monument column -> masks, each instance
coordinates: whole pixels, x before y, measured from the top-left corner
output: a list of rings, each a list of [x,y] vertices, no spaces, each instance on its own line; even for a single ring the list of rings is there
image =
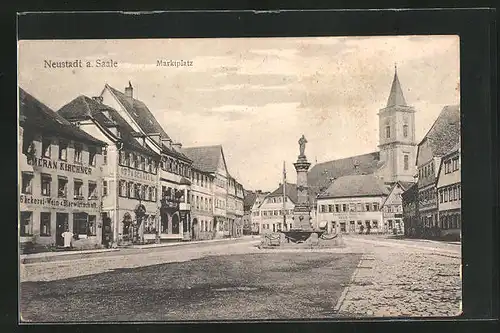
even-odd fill
[[[294,208],[293,221],[294,229],[308,230],[312,230],[311,218],[310,213],[311,209],[309,201],[308,189],[307,174],[309,168],[311,164],[308,162],[304,152],[307,141],[303,135],[299,140],[299,153],[298,159],[294,166],[297,172],[297,196],[298,198]]]

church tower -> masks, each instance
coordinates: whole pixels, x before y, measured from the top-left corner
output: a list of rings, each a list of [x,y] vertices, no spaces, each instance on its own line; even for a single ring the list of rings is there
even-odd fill
[[[383,167],[380,171],[380,176],[384,177],[384,182],[391,183],[399,181],[414,182],[414,176],[416,172],[415,159],[416,159],[415,116],[415,109],[406,103],[398,76],[397,69],[395,65],[395,72],[389,96],[386,107],[380,110],[378,114],[379,118],[379,138],[380,160],[385,163]]]

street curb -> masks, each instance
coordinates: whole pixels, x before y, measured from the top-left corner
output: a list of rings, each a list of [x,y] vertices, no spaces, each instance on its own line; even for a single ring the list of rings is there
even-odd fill
[[[227,242],[232,242],[242,240],[253,240],[250,238],[244,238],[241,237],[237,238],[226,238],[211,240],[189,241],[185,241],[159,244],[143,245],[135,245],[127,247],[129,249],[148,249],[165,247],[178,246],[182,246],[194,244],[208,244],[222,242],[226,241]]]
[[[96,253],[109,252],[117,251],[121,250],[117,248],[115,249],[105,249],[93,250],[73,251],[51,252],[46,252],[30,254],[21,254],[20,257],[21,260],[28,259],[44,259],[52,257],[63,256],[71,255],[88,254]]]

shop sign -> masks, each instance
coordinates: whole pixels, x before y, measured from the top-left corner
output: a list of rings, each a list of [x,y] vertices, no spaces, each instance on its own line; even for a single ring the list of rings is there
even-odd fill
[[[84,174],[91,175],[92,171],[92,168],[81,165],[77,165],[64,162],[60,161],[55,161],[43,158],[32,157],[27,160],[28,164],[33,166],[51,169],[71,172]]]
[[[121,175],[125,177],[130,178],[141,180],[151,181],[151,182],[155,181],[154,177],[156,176],[140,170],[136,170],[125,167],[121,167]]]
[[[83,208],[98,209],[98,202],[90,202],[83,200],[69,200],[61,198],[55,198],[45,197],[39,198],[28,195],[20,195],[20,203],[23,204],[36,205],[43,206],[67,208]]]

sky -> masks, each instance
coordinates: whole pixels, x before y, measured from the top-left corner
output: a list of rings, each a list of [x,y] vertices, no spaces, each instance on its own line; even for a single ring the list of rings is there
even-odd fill
[[[131,82],[134,89],[134,97],[145,103],[171,138],[185,147],[222,144],[229,171],[246,189],[274,190],[282,179],[283,160],[286,164],[288,182],[296,182],[296,173],[293,166],[299,153],[298,140],[304,134],[307,140],[305,154],[311,164],[377,151],[378,139],[378,111],[386,105],[396,65],[406,102],[416,109],[416,139],[421,140],[445,105],[459,104],[459,36],[383,36],[375,37],[236,38],[218,39],[183,39],[18,41],[18,80],[21,87],[55,111],[79,95],[98,96],[106,83],[121,91]],[[55,62],[81,60],[84,68],[45,68],[45,60]],[[193,66],[175,67],[156,66],[159,59],[191,61]],[[94,64],[98,59],[116,61],[117,68],[85,68],[86,60]]]

